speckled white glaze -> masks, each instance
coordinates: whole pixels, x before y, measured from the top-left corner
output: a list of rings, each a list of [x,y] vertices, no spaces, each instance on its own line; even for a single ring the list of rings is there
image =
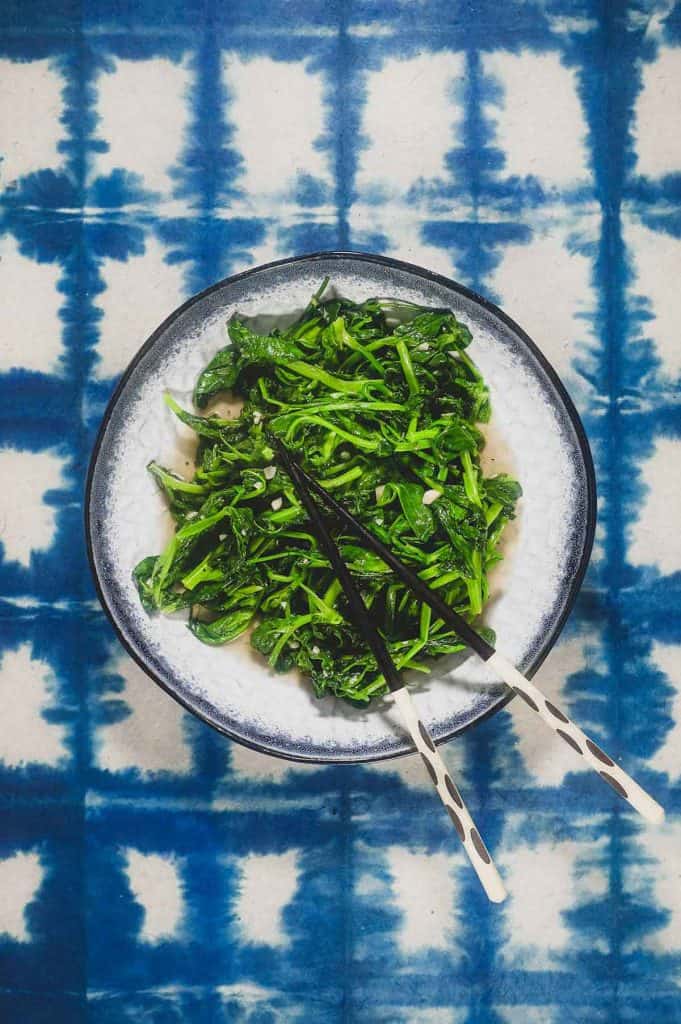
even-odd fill
[[[435,281],[380,264],[348,259],[326,263],[302,262],[265,270],[215,290],[181,313],[161,332],[129,376],[105,430],[93,474],[90,519],[93,558],[107,608],[133,652],[171,692],[229,734],[274,753],[323,760],[372,759],[409,750],[396,714],[388,705],[360,711],[333,699],[315,700],[309,685],[296,674],[274,674],[244,639],[221,649],[201,645],[186,628],[186,615],[148,617],[140,606],[130,573],[140,557],[161,550],[172,526],[162,498],[145,468],[152,457],[184,473],[191,467],[194,435],[179,423],[161,401],[165,389],[188,407],[197,373],[225,341],[224,323],[236,309],[247,315],[288,314],[301,308],[326,272],[339,292],[359,300],[379,293],[432,305],[452,305],[475,335],[470,352],[490,385],[493,411],[484,458],[487,472],[509,471],[521,481],[524,492],[517,517],[504,540],[504,560],[493,572],[485,622],[496,630],[499,650],[526,670],[544,653],[567,604],[572,580],[588,543],[586,473],[574,426],[542,367],[515,333],[486,308]],[[490,672],[473,656],[441,662],[430,676],[414,678],[414,695],[420,714],[436,738],[442,738],[480,716],[501,698]]]

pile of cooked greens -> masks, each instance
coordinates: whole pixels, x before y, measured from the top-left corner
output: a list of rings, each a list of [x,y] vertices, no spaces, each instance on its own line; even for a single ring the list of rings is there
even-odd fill
[[[322,298],[326,280],[293,325],[261,336],[237,315],[228,324],[229,344],[217,353],[198,379],[193,400],[199,410],[224,391],[245,402],[237,419],[196,415],[183,409],[167,394],[166,403],[199,436],[194,477],[189,481],[153,462],[148,467],[167,497],[177,530],[163,553],[142,560],[133,572],[144,608],[165,613],[190,608],[189,628],[204,644],[227,644],[252,626],[251,643],[277,671],[298,668],[311,679],[316,695],[331,693],[361,703],[387,690],[375,662],[348,617],[343,593],[310,527],[289,477],[277,464],[267,436],[278,435],[312,475],[469,621],[480,615],[488,594],[487,572],[499,558],[499,539],[522,491],[518,483],[505,474],[485,478],[478,462],[484,439],[477,426],[490,418],[489,390],[467,352],[472,334],[449,310],[425,308],[395,300],[372,299],[358,304],[342,298]],[[386,565],[337,523],[333,533],[399,668],[428,671],[428,660],[463,649],[458,636],[410,593]]]

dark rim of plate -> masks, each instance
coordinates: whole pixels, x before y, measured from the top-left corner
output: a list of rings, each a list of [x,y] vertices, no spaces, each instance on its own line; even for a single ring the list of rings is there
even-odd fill
[[[167,317],[151,335],[130,361],[108,403],[98,431],[88,468],[84,499],[84,525],[88,558],[98,597],[120,643],[140,668],[180,705],[229,738],[257,752],[295,762],[320,765],[369,763],[401,757],[413,753],[412,749],[374,753],[336,759],[304,755],[275,749],[230,730],[199,707],[188,702],[150,668],[133,647],[119,626],[109,605],[96,568],[90,515],[91,495],[95,470],[108,425],[115,407],[137,365],[176,319],[192,306],[225,286],[277,267],[321,261],[350,260],[379,264],[406,272],[452,290],[471,300],[495,316],[514,332],[537,360],[561,399],[576,435],[585,471],[587,491],[584,544],[579,563],[571,581],[564,607],[542,647],[525,674],[530,678],[536,673],[554,646],[572,610],[589,563],[596,528],[597,506],[596,478],[590,446],[578,412],[558,375],[536,344],[518,324],[493,303],[472,290],[442,275],[409,263],[376,254],[359,251],[322,251],[278,260],[229,276],[190,298]],[[498,701],[464,725],[455,728],[437,740],[439,746],[497,713],[515,697],[514,691],[508,688]]]

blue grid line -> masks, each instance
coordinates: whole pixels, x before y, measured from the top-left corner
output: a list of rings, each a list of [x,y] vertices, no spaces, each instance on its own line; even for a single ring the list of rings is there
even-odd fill
[[[679,238],[679,174],[651,182],[635,172],[632,109],[640,88],[640,62],[655,60],[658,44],[633,24],[634,5],[564,3],[545,6],[431,3],[417,10],[394,2],[295,6],[298,28],[292,37],[273,29],[292,8],[274,3],[216,5],[212,1],[186,5],[45,5],[5,5],[3,53],[22,60],[51,56],[66,75],[66,171],[42,170],[1,199],[3,225],[30,258],[61,266],[65,355],[57,375],[15,370],[0,377],[0,424],[5,443],[29,452],[52,448],[57,428],[66,460],[65,488],[46,497],[58,508],[56,540],[28,566],[0,562],[0,642],[3,653],[26,641],[56,670],[60,703],[55,719],[72,731],[70,768],[0,769],[0,796],[7,818],[6,854],[42,841],[49,869],[36,926],[40,938],[25,948],[0,940],[11,959],[11,976],[0,970],[0,1012],[8,1020],[84,1020],[84,991],[92,989],[88,1018],[109,1023],[136,1019],[267,1020],[398,1021],[407,1007],[460,1007],[468,1024],[505,1024],[499,1006],[544,1007],[561,1020],[681,1020],[675,980],[680,951],[664,956],[646,949],[644,941],[670,919],[651,893],[632,893],[631,878],[641,867],[640,832],[609,795],[584,775],[568,774],[564,790],[539,785],[528,776],[515,745],[510,716],[497,716],[463,740],[464,761],[475,768],[466,790],[492,848],[535,843],[556,833],[588,844],[608,824],[610,847],[590,858],[609,876],[608,892],[563,915],[578,947],[554,969],[506,969],[502,918],[487,906],[467,873],[457,870],[458,898],[466,910],[457,939],[468,952],[463,960],[454,948],[436,956],[403,955],[397,944],[400,910],[354,894],[366,844],[387,887],[381,852],[390,843],[410,844],[406,813],[415,819],[421,851],[449,850],[448,827],[400,776],[363,769],[323,769],[275,782],[239,776],[223,741],[192,721],[185,730],[195,767],[185,778],[108,771],[93,763],[92,732],[117,717],[115,645],[92,600],[80,539],[81,481],[94,430],[114,381],[94,379],[104,283],[100,260],[141,254],[152,232],[186,268],[187,290],[196,290],[249,261],[249,253],[273,231],[278,250],[388,245],[381,230],[361,235],[352,228],[353,207],[366,199],[355,188],[367,74],[378,71],[386,58],[428,52],[464,52],[463,129],[447,157],[447,180],[415,189],[408,199],[421,204],[421,239],[446,251],[467,283],[483,292],[508,243],[530,242],[542,218],[576,218],[597,203],[603,217],[600,241],[579,243],[594,262],[597,347],[582,352],[573,364],[593,390],[579,394],[606,498],[604,561],[591,569],[568,635],[594,627],[607,666],[570,676],[566,690],[577,716],[622,749],[648,759],[670,734],[671,685],[650,660],[652,639],[679,643],[678,622],[664,610],[678,605],[678,577],[628,565],[626,535],[642,499],[639,468],[657,436],[681,437],[678,394],[645,338],[646,315],[631,304],[632,268],[621,232],[622,210],[630,208],[648,224]],[[224,50],[288,61],[311,57],[310,69],[322,74],[327,125],[323,140],[333,168],[335,223],[317,213],[330,198],[315,180],[297,184],[291,220],[276,227],[264,201],[243,194],[221,59]],[[503,155],[481,105],[494,101],[500,88],[482,68],[481,55],[498,50],[557,54],[578,72],[581,104],[588,122],[592,186],[547,190],[537,179],[520,182],[503,175]],[[92,158],[104,144],[97,136],[95,79],[113,57],[189,59],[196,76],[192,121],[173,186],[185,210],[179,216],[128,173],[90,181]],[[200,859],[199,884],[189,891],[192,943],[145,949],[134,937],[141,917],[121,870],[116,843]],[[302,849],[303,872],[284,920],[291,945],[284,953],[243,945],[229,918],[243,856],[292,846]],[[639,773],[678,817],[681,785],[642,764]],[[242,995],[221,998],[217,985],[268,984],[273,993],[248,1008]],[[555,29],[558,15],[593,18],[597,28],[566,35]],[[663,40],[679,45],[681,17],[678,3],[661,26]],[[81,892],[84,863],[91,890],[64,913],[66,896]],[[361,36],[355,28],[374,19],[390,32]],[[509,814],[525,815],[522,835],[510,840]],[[508,758],[524,775],[517,790],[508,788]],[[87,668],[79,660],[77,637],[91,637]],[[374,939],[368,962],[357,952],[367,931]],[[239,810],[220,811],[214,803],[229,793]],[[38,608],[21,611],[12,598],[34,597]],[[643,684],[651,714],[641,721],[639,694]],[[104,891],[119,893],[120,905],[101,905]],[[638,383],[663,404],[646,407]],[[175,982],[183,992],[175,998],[159,990]],[[55,968],[37,985],[46,957]],[[125,34],[133,24],[145,30],[134,41]],[[585,819],[565,825],[578,810]]]

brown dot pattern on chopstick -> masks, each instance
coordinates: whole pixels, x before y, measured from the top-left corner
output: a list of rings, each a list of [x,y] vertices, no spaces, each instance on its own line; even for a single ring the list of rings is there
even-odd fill
[[[425,727],[421,720],[419,718],[418,722],[418,726],[420,734],[424,742],[432,752],[435,752],[435,747],[431,737]]]
[[[589,739],[587,739],[587,746],[590,752],[601,762],[610,767],[614,767],[614,762],[594,743]]]
[[[461,810],[463,807],[463,802],[458,790],[448,773],[445,777],[445,785],[448,792],[451,797]]]
[[[605,771],[600,771],[599,774],[619,795],[625,799],[629,799],[626,791],[619,781]]]
[[[470,832],[471,839],[476,851],[483,861],[488,865],[491,861],[490,856],[476,828],[472,828]]]
[[[553,705],[550,701],[546,700],[545,705],[548,711],[556,718],[560,721],[564,723],[569,723],[569,719],[564,715],[562,711]]]
[[[582,755],[582,750],[577,742],[574,738],[564,731],[558,728],[557,727],[556,731],[559,736],[573,749],[579,754]]]
[[[455,827],[461,842],[464,842],[465,838],[465,833],[463,825],[458,815],[451,806],[447,805],[447,811]]]
[[[433,785],[437,786],[437,775],[435,767],[427,756],[421,753],[421,757],[424,764],[432,781]]]
[[[522,690],[514,686],[513,688],[516,694],[521,697],[530,708],[536,712],[540,711],[539,710],[538,706],[532,698]]]

